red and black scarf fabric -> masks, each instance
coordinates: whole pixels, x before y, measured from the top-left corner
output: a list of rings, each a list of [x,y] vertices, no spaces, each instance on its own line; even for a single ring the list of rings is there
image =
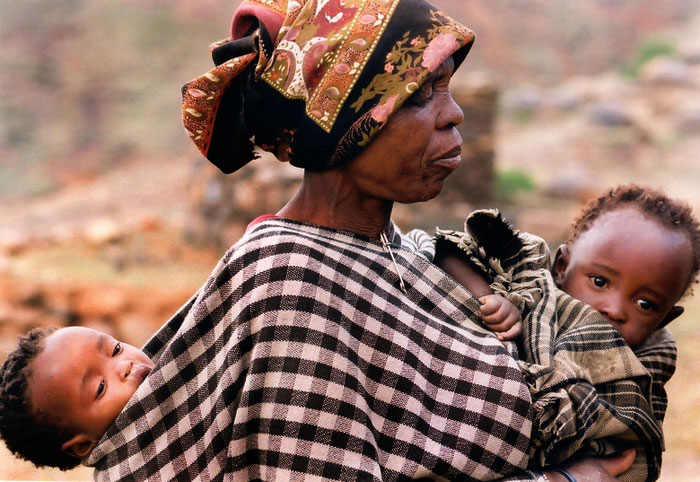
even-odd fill
[[[234,172],[255,157],[254,145],[274,153],[278,159],[308,170],[324,170],[350,160],[371,140],[387,120],[445,59],[452,55],[457,67],[466,56],[474,39],[472,32],[423,0],[244,0],[234,15],[230,38],[212,45],[212,54],[217,67],[183,86],[183,123],[199,151],[224,172]]]

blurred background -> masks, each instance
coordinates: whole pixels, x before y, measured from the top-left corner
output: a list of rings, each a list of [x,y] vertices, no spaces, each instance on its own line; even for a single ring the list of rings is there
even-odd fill
[[[0,0],[0,283],[0,361],[14,347],[17,335],[40,325],[84,325],[109,332],[136,345],[142,344],[201,284],[218,259],[255,215],[279,210],[298,182],[300,172],[266,157],[225,178],[205,163],[190,143],[180,123],[180,85],[211,68],[208,44],[227,36],[231,16],[238,2],[229,0]],[[543,236],[554,248],[566,239],[570,223],[583,203],[615,184],[632,181],[658,188],[687,201],[700,216],[700,3],[695,0],[466,0],[432,1],[477,32],[477,43],[453,82],[455,96],[465,110],[463,164],[439,198],[427,204],[396,207],[395,218],[401,228],[460,227],[467,213],[476,207],[498,207],[520,228]],[[662,475],[664,481],[698,480],[700,469],[700,382],[696,376],[700,361],[700,299],[688,297],[685,314],[671,325],[679,344],[678,370],[669,384],[670,404],[665,424],[666,450]],[[91,470],[43,471],[17,461],[0,445],[0,480],[90,480]]]

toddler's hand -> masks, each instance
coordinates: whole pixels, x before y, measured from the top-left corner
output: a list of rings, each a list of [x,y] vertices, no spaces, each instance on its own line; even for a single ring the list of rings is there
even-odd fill
[[[517,338],[522,331],[522,323],[520,313],[512,303],[502,296],[494,294],[490,294],[478,298],[481,304],[479,313],[487,328],[495,332],[499,340],[511,340]]]

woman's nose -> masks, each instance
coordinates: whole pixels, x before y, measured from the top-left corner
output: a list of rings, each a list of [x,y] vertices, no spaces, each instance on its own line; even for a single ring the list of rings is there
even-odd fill
[[[440,127],[445,128],[452,128],[457,126],[463,122],[464,118],[464,114],[461,108],[454,98],[451,93],[447,97],[440,116]]]

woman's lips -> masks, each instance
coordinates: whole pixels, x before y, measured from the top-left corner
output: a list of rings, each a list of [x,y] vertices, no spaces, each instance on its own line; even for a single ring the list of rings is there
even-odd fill
[[[461,146],[457,146],[443,154],[432,162],[439,165],[453,170],[458,168],[461,162]]]

